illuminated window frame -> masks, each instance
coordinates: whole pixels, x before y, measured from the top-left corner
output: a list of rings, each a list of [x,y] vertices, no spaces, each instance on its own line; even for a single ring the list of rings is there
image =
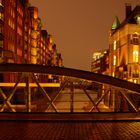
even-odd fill
[[[138,15],[137,18],[137,24],[140,25],[140,15]]]
[[[133,79],[134,84],[135,83],[138,83],[138,79]]]
[[[140,39],[139,40],[139,35],[136,31],[135,33],[131,35],[131,44],[138,45],[139,45]]]
[[[113,43],[113,50],[116,50],[117,45],[117,41],[115,40]]]
[[[139,60],[139,52],[136,50],[134,50],[133,53],[133,62],[137,63]]]
[[[116,55],[114,55],[113,58],[113,64],[115,67],[116,63]]]

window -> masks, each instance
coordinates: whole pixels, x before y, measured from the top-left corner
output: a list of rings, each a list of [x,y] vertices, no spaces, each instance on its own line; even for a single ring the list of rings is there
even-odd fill
[[[23,17],[23,9],[20,9],[22,8],[18,6],[17,10],[19,14]]]
[[[136,21],[137,19],[137,24],[140,25],[140,15],[135,18],[137,18]]]
[[[15,13],[13,8],[11,8],[11,12],[10,12],[12,17],[15,18]]]
[[[0,0],[0,6],[2,6],[3,8],[2,0]]]
[[[133,48],[133,62],[137,63],[138,61],[139,63],[139,46],[138,45],[134,45]]]
[[[17,29],[17,33],[22,36],[22,30],[18,25]]]
[[[131,44],[138,45],[139,43],[139,35],[140,34],[136,33],[132,35],[131,36]]]
[[[113,58],[113,64],[115,67],[116,63],[116,55],[114,55]]]
[[[15,49],[13,44],[8,44],[8,50],[11,50],[9,51],[14,52],[14,48]]]
[[[17,55],[22,56],[22,50],[19,48],[17,48]]]
[[[9,19],[8,21],[8,25],[13,29],[15,29],[15,25],[13,21],[14,20]]]
[[[0,19],[3,20],[4,20],[4,16],[3,13],[0,12]]]
[[[133,51],[133,62],[138,62],[138,58],[139,54],[138,51]]]
[[[113,44],[113,50],[116,50],[116,43],[117,45],[116,39]]]
[[[135,83],[138,83],[138,79],[133,79],[134,84]]]
[[[112,71],[112,76],[115,77],[115,73],[113,72]]]
[[[3,48],[3,41],[0,41],[0,48]]]

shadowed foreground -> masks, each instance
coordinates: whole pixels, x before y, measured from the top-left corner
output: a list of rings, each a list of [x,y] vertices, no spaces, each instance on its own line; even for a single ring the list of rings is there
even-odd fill
[[[139,130],[140,126],[140,122],[64,122],[36,122],[24,122],[22,121],[18,122],[14,121],[11,121],[7,122],[0,122],[0,139],[3,140],[54,140],[120,140],[124,139],[131,140],[136,140],[140,139],[140,135]]]
[[[140,135],[139,131],[140,125],[140,119],[139,114],[114,114],[110,113],[102,114],[104,113],[98,114],[63,114],[11,114],[7,113],[9,114],[1,114],[0,117],[0,140],[124,140],[136,140],[140,139]],[[113,119],[110,117],[113,116]]]

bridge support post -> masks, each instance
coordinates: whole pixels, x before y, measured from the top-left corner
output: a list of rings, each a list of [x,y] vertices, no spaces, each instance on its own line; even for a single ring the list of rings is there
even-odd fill
[[[20,76],[20,77],[17,82],[16,82],[10,95],[10,96],[7,97],[1,89],[0,88],[0,92],[4,100],[3,104],[1,105],[0,112],[3,112],[6,106],[11,110],[9,111],[16,112],[16,111],[12,106],[12,105],[10,101],[14,95],[17,89],[18,85],[22,79],[24,77]]]
[[[67,81],[63,83],[60,88],[56,95],[52,100],[50,104],[49,104],[45,110],[46,113],[47,111],[52,104],[57,98],[61,93],[61,91],[65,88],[68,83]]]
[[[121,91],[122,96],[123,95],[127,102],[128,102],[135,112],[138,112],[138,110],[135,106],[131,101],[127,95],[127,93],[124,89],[124,91]]]
[[[31,112],[31,88],[29,87],[30,79],[30,75],[29,72],[26,76],[26,93],[25,98],[26,102],[27,112]]]
[[[112,103],[112,111],[115,112],[116,110],[116,106],[115,93],[117,91],[113,90],[111,94],[112,100],[111,98],[112,102],[111,105]]]
[[[46,96],[48,100],[50,105],[51,105],[55,112],[58,112],[56,107],[54,103],[53,103],[51,98],[50,97],[44,89],[44,88],[41,87],[38,80],[33,73],[32,77],[33,75],[33,79],[42,93]]]
[[[74,110],[74,86],[72,82],[70,83],[71,85],[70,92],[71,90],[70,97],[70,102],[71,100],[70,105],[70,112],[73,113],[74,112],[73,108]]]

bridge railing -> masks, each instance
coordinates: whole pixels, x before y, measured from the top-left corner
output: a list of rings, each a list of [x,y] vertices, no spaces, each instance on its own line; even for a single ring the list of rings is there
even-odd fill
[[[133,112],[139,112],[139,101],[140,97],[139,90],[135,88],[139,88],[140,86],[138,85],[110,77],[102,75],[98,75],[93,73],[82,71],[64,68],[40,66],[29,65],[9,64],[0,64],[0,75],[1,79],[0,86],[0,111],[3,112],[73,112]],[[6,81],[8,76],[13,76],[17,77],[11,82]],[[119,86],[118,81],[125,84]],[[126,88],[127,83],[129,86]],[[135,87],[134,91],[132,87]]]

